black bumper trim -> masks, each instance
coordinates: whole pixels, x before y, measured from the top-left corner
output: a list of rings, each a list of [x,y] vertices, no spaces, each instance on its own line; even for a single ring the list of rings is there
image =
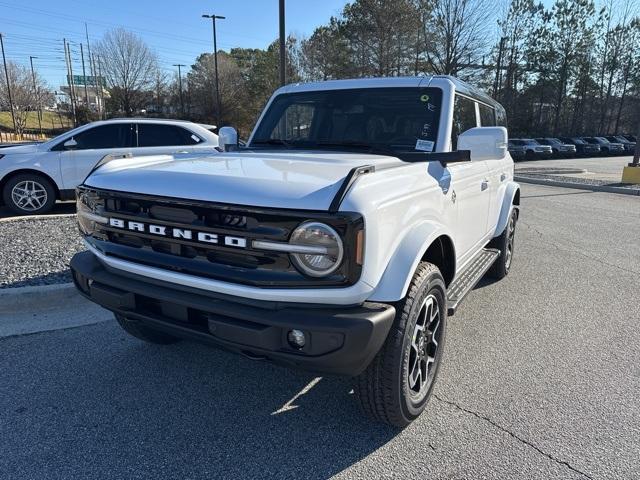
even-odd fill
[[[348,375],[357,375],[363,371],[383,345],[395,317],[395,308],[391,305],[366,302],[362,305],[350,307],[282,304],[275,302],[261,302],[257,304],[247,304],[246,299],[217,295],[213,297],[207,292],[197,289],[186,290],[169,283],[140,277],[136,278],[105,267],[91,252],[80,252],[71,259],[71,267],[75,284],[83,295],[94,302],[120,315],[177,336],[195,339],[256,358],[263,358],[291,366],[324,373]],[[287,334],[292,328],[304,331],[308,340],[303,349],[295,350],[287,343]]]

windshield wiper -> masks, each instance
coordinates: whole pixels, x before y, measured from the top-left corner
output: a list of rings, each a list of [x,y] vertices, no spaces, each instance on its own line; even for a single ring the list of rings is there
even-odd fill
[[[267,139],[255,140],[250,143],[253,145],[279,145],[283,146],[287,148],[291,148],[292,146],[291,144],[283,139],[277,138],[271,138]]]

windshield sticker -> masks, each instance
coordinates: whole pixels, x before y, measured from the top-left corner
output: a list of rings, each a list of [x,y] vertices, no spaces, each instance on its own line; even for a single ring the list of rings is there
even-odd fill
[[[430,152],[432,152],[434,147],[434,142],[428,140],[418,139],[416,143],[415,150]]]
[[[422,94],[420,98],[421,102],[428,102],[430,98],[429,95],[425,94]]]
[[[436,106],[434,104],[428,103],[427,106],[428,110],[432,112],[435,112],[436,110]]]
[[[431,124],[427,123],[425,124],[424,124],[421,132],[421,136],[424,137],[428,137],[431,130]]]

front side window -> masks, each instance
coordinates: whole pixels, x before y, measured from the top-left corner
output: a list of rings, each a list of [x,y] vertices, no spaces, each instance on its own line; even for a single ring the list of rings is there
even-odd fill
[[[138,126],[138,147],[184,146],[193,145],[200,142],[200,138],[191,132],[179,126],[147,123],[140,123]]]
[[[268,145],[272,148],[312,148],[316,149],[357,148],[367,149],[376,148],[397,152],[420,151],[435,151],[441,106],[442,91],[437,88],[403,88],[374,88],[313,91],[279,95],[274,99],[257,128],[250,146]]]
[[[134,146],[133,138],[132,125],[128,123],[118,123],[114,124],[97,126],[76,134],[72,137],[77,143],[73,150],[107,149],[116,148],[129,148]],[[56,148],[62,146],[65,142],[61,142]]]
[[[493,108],[479,102],[479,110],[480,114],[481,126],[497,126],[496,119],[495,111]]]
[[[458,136],[470,129],[478,126],[477,123],[474,101],[462,96],[456,95],[455,97],[453,114],[452,137],[452,146],[454,150],[456,149]]]

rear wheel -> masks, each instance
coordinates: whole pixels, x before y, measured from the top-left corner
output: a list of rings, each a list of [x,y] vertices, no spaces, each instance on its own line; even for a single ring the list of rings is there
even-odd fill
[[[5,183],[3,190],[3,199],[5,204],[13,211],[18,214],[25,215],[43,214],[49,212],[54,206],[56,199],[56,191],[51,181],[44,177],[39,175],[26,173],[13,176]]]
[[[148,327],[135,320],[129,319],[119,314],[115,314],[115,317],[120,326],[129,334],[139,339],[150,343],[157,344],[166,345],[178,342],[180,339],[176,337],[160,331]]]
[[[406,296],[397,306],[396,318],[383,347],[365,371],[356,378],[354,388],[355,396],[363,412],[373,419],[398,427],[405,427],[414,420],[424,411],[433,389],[441,361],[445,338],[447,313],[445,295],[445,284],[439,269],[430,263],[423,262],[419,266],[413,278]]]
[[[513,257],[515,242],[515,232],[518,215],[517,210],[513,209],[506,227],[500,236],[494,238],[490,245],[490,246],[500,250],[500,255],[496,260],[488,272],[489,276],[498,280],[504,278],[509,272]]]

